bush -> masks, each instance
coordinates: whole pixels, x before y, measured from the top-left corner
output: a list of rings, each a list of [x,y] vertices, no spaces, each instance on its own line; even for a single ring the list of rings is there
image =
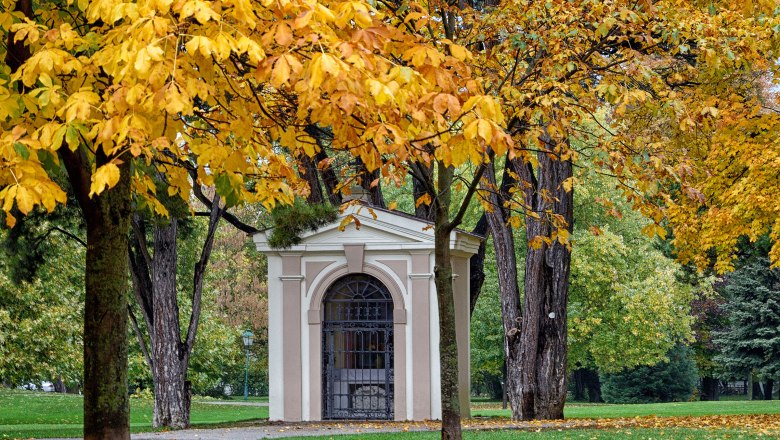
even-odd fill
[[[646,403],[680,401],[686,401],[691,399],[696,386],[698,375],[690,348],[682,345],[678,345],[667,353],[668,362],[662,362],[652,366],[643,366],[613,374],[607,374],[603,376],[603,398],[608,403]]]

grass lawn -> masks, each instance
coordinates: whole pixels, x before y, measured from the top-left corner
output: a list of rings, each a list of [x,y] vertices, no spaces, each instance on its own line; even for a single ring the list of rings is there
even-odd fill
[[[757,433],[749,433],[738,430],[672,429],[612,429],[604,430],[582,429],[570,430],[546,430],[537,432],[512,430],[490,431],[465,431],[462,437],[466,440],[587,440],[595,439],[604,440],[620,440],[624,439],[635,440],[658,440],[662,439],[679,440],[739,439],[769,439],[778,437]],[[439,432],[404,432],[403,433],[383,434],[338,435],[318,437],[290,437],[286,440],[323,440],[327,439],[342,440],[432,440],[441,438]]]
[[[780,414],[780,401],[776,400],[770,401],[744,401],[686,402],[620,405],[616,404],[599,404],[577,403],[567,404],[564,411],[566,418],[607,418],[648,416],[652,415],[664,417],[751,414]],[[510,410],[500,410],[500,402],[493,405],[483,403],[472,409],[472,415],[476,417],[510,417]]]
[[[733,421],[705,429],[695,418],[693,424],[671,425],[667,428],[661,428],[656,424],[637,424],[635,428],[628,428],[618,420],[612,425],[598,423],[605,429],[593,429],[592,423],[577,429],[548,428],[541,432],[510,430],[501,430],[466,432],[466,440],[553,439],[713,439],[728,438],[739,439],[780,438],[776,415],[773,431],[761,433],[764,425],[754,423],[752,430],[739,423],[755,414],[780,415],[780,401],[734,401],[623,405],[573,403],[566,406],[566,417],[573,419],[609,419],[648,416],[669,417],[714,416]],[[82,410],[83,400],[82,396],[0,389],[0,439],[15,438],[78,437],[82,435]],[[239,422],[255,421],[268,418],[268,408],[244,405],[217,405],[215,400],[194,399],[191,417],[193,427],[235,426]],[[395,434],[364,434],[348,436],[327,436],[320,439],[351,440],[359,439],[376,440],[432,440],[440,437],[437,432],[404,432]],[[131,399],[131,428],[132,432],[151,431],[152,400]],[[500,403],[485,401],[474,401],[472,412],[474,416],[500,419],[509,416],[509,410],[500,410]],[[268,398],[252,397],[250,403],[265,402]],[[229,402],[242,403],[242,396],[237,396]],[[745,415],[745,419],[732,416]]]
[[[0,389],[0,438],[63,437],[82,437],[83,409],[83,396]],[[268,418],[268,407],[234,405],[217,405],[196,399],[193,402],[191,410],[191,425],[200,427],[252,420],[264,419]],[[151,426],[153,403],[150,399],[131,399],[131,431],[136,432],[152,430]]]

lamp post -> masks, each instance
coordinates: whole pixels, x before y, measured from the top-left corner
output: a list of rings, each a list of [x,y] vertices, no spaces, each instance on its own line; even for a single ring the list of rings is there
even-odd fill
[[[246,330],[242,335],[243,343],[245,348],[246,354],[245,380],[244,393],[244,401],[248,400],[248,375],[249,361],[250,349],[253,343],[254,335],[250,330]]]

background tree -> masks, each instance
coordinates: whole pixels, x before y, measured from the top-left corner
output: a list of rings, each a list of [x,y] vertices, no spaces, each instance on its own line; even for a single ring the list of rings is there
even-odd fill
[[[505,3],[485,14],[476,13],[459,37],[486,50],[476,64],[491,86],[490,91],[501,98],[506,110],[507,131],[512,134],[519,148],[510,171],[519,178],[511,200],[493,200],[491,231],[499,262],[513,258],[511,234],[499,230],[506,225],[520,226],[521,220],[503,214],[501,207],[524,212],[530,254],[539,256],[526,259],[523,305],[517,300],[518,288],[513,264],[507,262],[500,271],[506,278],[499,283],[506,306],[502,310],[507,338],[507,360],[510,372],[509,386],[514,418],[561,418],[566,389],[561,365],[566,365],[566,303],[568,296],[569,255],[558,248],[567,247],[572,225],[570,189],[573,185],[571,163],[578,164],[579,151],[571,140],[582,135],[596,144],[593,163],[618,178],[632,205],[655,222],[645,227],[646,233],[665,233],[659,224],[663,216],[656,200],[663,191],[658,182],[675,178],[665,163],[680,151],[653,122],[662,116],[673,122],[688,121],[686,114],[708,115],[701,104],[727,88],[722,85],[736,75],[748,75],[773,64],[764,56],[774,50],[776,42],[769,27],[756,31],[754,17],[774,16],[760,8],[731,9],[724,3],[701,9],[696,2],[622,2],[594,5],[588,2],[547,3],[518,1]],[[653,135],[640,136],[629,126],[637,121],[631,110],[636,108]],[[750,35],[751,42],[738,50],[730,41],[734,32]],[[758,108],[734,103],[734,109],[749,112]],[[603,108],[610,123],[606,125],[596,116]],[[600,129],[588,130],[585,121],[592,121]],[[507,29],[522,29],[514,34],[500,34]],[[696,91],[679,94],[686,87]]]
[[[80,244],[59,234],[46,232],[51,225],[45,222],[34,227],[27,238],[47,254],[47,262],[33,272],[24,272],[30,279],[20,280],[14,278],[18,273],[14,268],[13,258],[4,258],[0,268],[0,359],[0,383],[15,386],[32,382],[51,381],[59,392],[79,390],[83,377],[81,320],[83,312],[83,272],[81,263],[86,249]]]
[[[726,373],[743,378],[755,374],[764,382],[765,398],[771,399],[774,379],[780,377],[780,269],[770,269],[770,262],[767,255],[770,241],[764,238],[757,244],[750,246],[738,263],[738,269],[728,276],[722,288],[726,301],[721,307],[727,317],[728,322],[723,331],[715,332],[713,340],[721,352],[713,358],[722,366]]]
[[[695,389],[698,375],[689,348],[683,345],[679,345],[668,352],[668,361],[663,361],[651,366],[643,366],[614,373],[606,374],[603,378],[603,392],[604,400],[609,403],[643,403],[681,401],[689,401]]]

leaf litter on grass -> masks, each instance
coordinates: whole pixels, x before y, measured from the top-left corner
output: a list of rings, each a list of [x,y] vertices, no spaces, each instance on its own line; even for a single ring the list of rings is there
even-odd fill
[[[710,430],[728,430],[737,433],[745,433],[765,435],[771,438],[780,438],[780,414],[769,415],[726,415],[663,417],[655,416],[644,416],[617,418],[515,421],[505,418],[477,418],[465,419],[462,424],[463,430],[510,430],[539,431],[579,429],[614,430],[628,434],[634,429],[673,430],[677,429]],[[428,421],[414,422],[366,422],[349,424],[353,432],[362,433],[397,431],[405,432],[416,431],[435,431],[441,428],[440,421]],[[297,424],[279,424],[276,429],[280,432],[301,429],[342,432],[344,426],[342,422],[314,422]]]

